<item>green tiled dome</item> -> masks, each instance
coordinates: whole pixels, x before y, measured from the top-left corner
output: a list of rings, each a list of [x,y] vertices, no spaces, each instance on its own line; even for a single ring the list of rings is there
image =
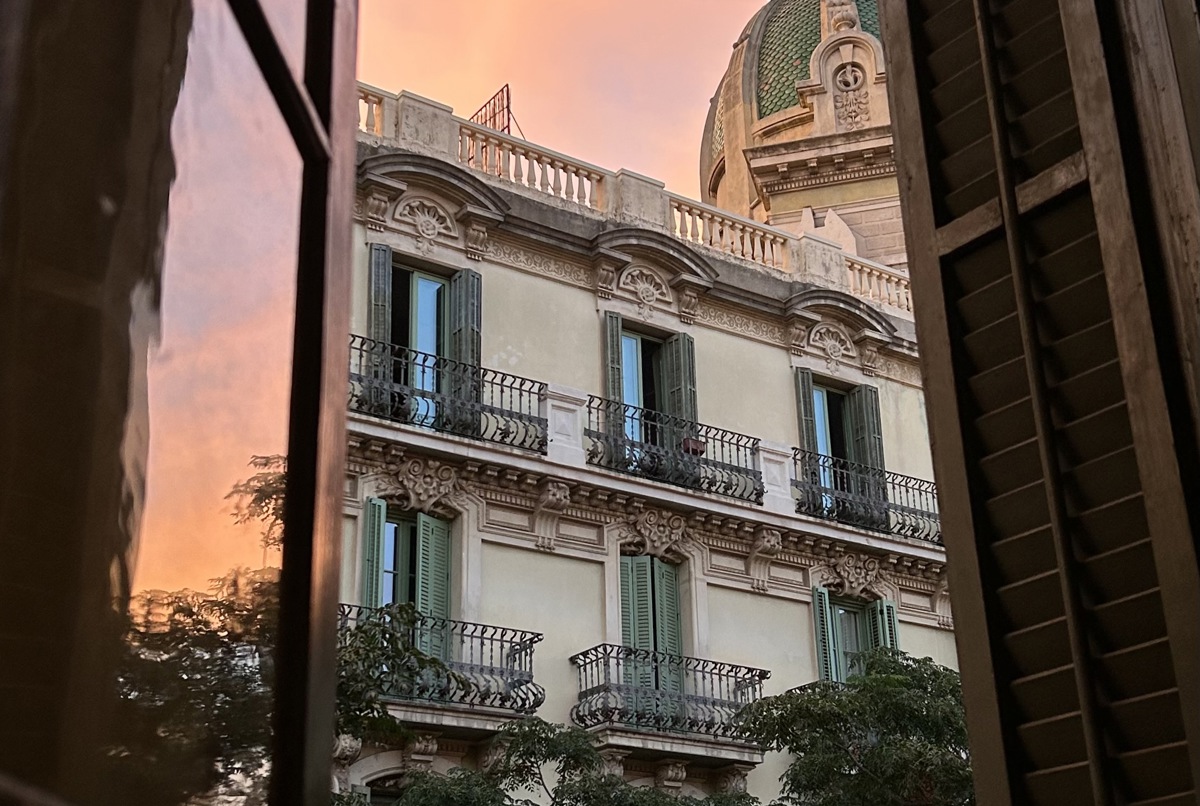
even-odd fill
[[[757,95],[758,117],[763,118],[796,104],[796,82],[810,77],[809,61],[821,38],[822,0],[775,0],[768,9],[759,48],[757,66]],[[878,38],[880,34],[877,0],[858,0],[857,5],[862,30]]]

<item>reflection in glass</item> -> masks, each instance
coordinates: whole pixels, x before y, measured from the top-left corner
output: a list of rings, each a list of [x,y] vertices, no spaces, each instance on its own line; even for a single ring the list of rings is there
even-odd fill
[[[106,752],[112,764],[108,804],[265,804],[271,737],[273,655],[278,619],[278,589],[295,288],[298,202],[302,164],[225,2],[197,0],[182,90],[170,134],[178,173],[169,198],[160,298],[142,300],[158,329],[148,355],[132,356],[145,375],[133,380],[145,408],[144,429],[132,428],[126,440],[139,440],[146,453],[145,501],[133,564],[127,636],[118,678],[119,728]]]

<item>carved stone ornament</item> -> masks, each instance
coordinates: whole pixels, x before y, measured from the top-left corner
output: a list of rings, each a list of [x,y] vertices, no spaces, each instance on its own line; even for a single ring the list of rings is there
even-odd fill
[[[408,189],[406,183],[393,178],[374,173],[359,178],[356,205],[356,214],[360,216],[368,230],[383,231],[386,225],[388,208]]]
[[[768,588],[771,561],[779,554],[782,547],[782,533],[778,530],[762,526],[755,530],[754,541],[746,561],[746,572],[751,578],[751,586],[753,590],[765,592]]]
[[[346,734],[342,734],[334,737],[332,753],[333,760],[332,769],[333,778],[337,786],[336,791],[343,792],[350,791],[350,780],[349,767],[358,757],[362,748],[362,739]]]
[[[631,753],[628,751],[610,748],[606,748],[599,751],[602,762],[602,770],[604,774],[613,776],[624,777],[624,759]]]
[[[933,612],[938,616],[938,626],[953,629],[953,617],[947,577],[946,578],[944,570],[935,587],[931,601]]]
[[[434,240],[440,237],[456,238],[458,233],[454,219],[438,203],[423,197],[405,198],[397,207],[396,218],[411,225],[415,231],[414,235],[415,245],[418,251],[425,253],[429,251]]]
[[[600,299],[608,299],[612,298],[616,283],[617,274],[616,265],[612,262],[608,260],[599,260],[596,265],[596,273],[595,288],[597,295]]]
[[[430,514],[436,505],[453,497],[463,490],[462,482],[455,468],[433,459],[413,458],[389,467],[387,473],[381,480],[378,494],[382,497],[396,500],[407,509]]]
[[[859,16],[855,0],[827,0],[827,5],[830,28],[835,31],[840,31],[859,27]]]
[[[842,131],[852,131],[866,127],[870,121],[868,92],[865,85],[865,72],[858,64],[846,63],[837,69],[834,76],[835,95],[833,99],[838,129]]]
[[[747,774],[753,768],[748,765],[735,764],[716,770],[716,792],[726,794],[743,794],[747,792]]]
[[[618,283],[618,288],[632,294],[638,305],[640,315],[644,318],[648,317],[657,303],[671,304],[672,298],[670,288],[665,282],[649,269],[642,267],[633,266],[626,269],[621,273]]]
[[[872,347],[868,347],[863,350],[861,358],[861,367],[864,375],[873,376],[879,373],[881,365],[881,358],[878,348]]]
[[[798,320],[793,320],[788,324],[787,331],[787,343],[792,354],[797,355],[803,354],[803,349],[808,337],[808,327],[802,322]]]
[[[410,740],[405,750],[406,767],[410,769],[430,769],[438,753],[438,733],[419,733]]]
[[[486,773],[491,771],[506,755],[510,741],[504,737],[493,737],[484,747],[479,758],[479,765],[481,770]]]
[[[667,790],[679,790],[687,778],[687,762],[679,759],[665,759],[657,763],[655,770],[655,784],[657,788]]]
[[[547,478],[542,482],[534,514],[534,530],[537,537],[536,546],[539,550],[555,551],[555,539],[559,518],[570,502],[570,491],[568,485],[561,481]]]
[[[699,294],[696,289],[688,288],[683,291],[679,297],[679,314],[681,322],[689,325],[694,323],[697,310],[699,306]]]
[[[839,325],[829,322],[822,322],[811,329],[808,340],[809,347],[825,355],[827,369],[832,372],[836,372],[841,362],[857,357],[857,350],[848,335]]]
[[[621,525],[619,533],[619,543],[623,554],[649,555],[661,558],[681,558],[686,556],[686,550],[691,544],[691,536],[684,517],[678,514],[656,509],[646,509]]]
[[[883,583],[880,560],[874,557],[852,553],[843,553],[832,564],[813,570],[813,584],[824,586],[840,595],[861,598],[868,590],[879,596],[879,592],[872,589],[879,583]]]
[[[466,254],[469,259],[481,260],[487,252],[488,234],[487,226],[480,222],[472,222],[468,227],[466,233]]]

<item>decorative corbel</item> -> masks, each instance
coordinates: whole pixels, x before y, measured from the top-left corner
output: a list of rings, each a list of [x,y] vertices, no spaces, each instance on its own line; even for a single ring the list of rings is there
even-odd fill
[[[689,325],[694,323],[701,296],[707,293],[712,288],[712,281],[707,279],[691,275],[679,274],[672,279],[669,284],[674,291],[678,306],[680,321],[684,324]]]
[[[663,759],[657,763],[655,770],[655,787],[668,792],[678,792],[687,778],[687,761],[680,759]]]
[[[544,551],[554,551],[559,518],[570,502],[570,490],[566,483],[557,479],[547,478],[541,482],[539,497],[534,511],[534,531],[537,538],[536,547]]]
[[[357,188],[360,198],[362,218],[368,230],[382,231],[385,227],[388,210],[407,189],[407,183],[372,172],[358,176]]]
[[[752,589],[761,592],[766,592],[768,588],[770,569],[773,559],[777,557],[782,547],[782,535],[779,530],[760,525],[754,532],[754,541],[746,560],[746,573],[750,576]]]
[[[595,276],[595,292],[600,299],[611,299],[616,288],[617,279],[620,271],[632,261],[631,257],[610,249],[599,248],[592,251],[592,263]]]
[[[801,308],[793,304],[786,309],[785,318],[787,345],[792,355],[803,355],[805,346],[808,340],[810,330],[814,325],[819,324],[821,320],[819,315]]]
[[[879,373],[882,363],[881,350],[890,343],[888,337],[878,331],[864,329],[854,336],[853,340],[859,356],[861,368],[864,375],[872,376]]]
[[[487,254],[489,230],[503,221],[503,216],[499,214],[475,205],[468,204],[461,207],[455,217],[460,223],[465,235],[465,247],[466,255],[469,259],[480,260]]]

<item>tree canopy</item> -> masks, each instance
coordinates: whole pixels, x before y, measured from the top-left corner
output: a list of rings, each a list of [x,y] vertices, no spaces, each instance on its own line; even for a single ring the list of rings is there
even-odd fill
[[[844,683],[818,682],[754,703],[743,716],[746,733],[767,748],[793,754],[793,761],[781,780],[783,791],[780,803],[812,806],[966,806],[975,803],[959,675],[927,658],[918,659],[895,650],[881,649],[863,653],[858,660],[861,672]]]

